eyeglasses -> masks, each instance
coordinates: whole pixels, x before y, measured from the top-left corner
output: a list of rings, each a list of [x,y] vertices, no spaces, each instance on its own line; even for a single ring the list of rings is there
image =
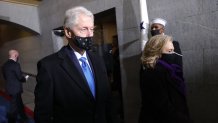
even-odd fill
[[[81,34],[94,33],[94,28],[89,28],[85,27],[83,28],[79,28],[79,31]]]

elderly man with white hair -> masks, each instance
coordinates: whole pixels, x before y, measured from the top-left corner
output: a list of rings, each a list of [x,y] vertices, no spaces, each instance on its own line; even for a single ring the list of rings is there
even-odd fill
[[[47,56],[39,61],[37,65],[38,73],[36,78],[37,82],[35,90],[35,104],[34,115],[35,123],[112,123],[116,122],[115,116],[112,110],[113,109],[111,96],[111,92],[107,76],[107,73],[103,59],[96,54],[88,50],[92,48],[92,39],[94,35],[94,16],[92,12],[81,6],[78,6],[68,9],[65,14],[64,27],[65,36],[68,41],[68,45],[62,47],[58,52],[51,55]]]

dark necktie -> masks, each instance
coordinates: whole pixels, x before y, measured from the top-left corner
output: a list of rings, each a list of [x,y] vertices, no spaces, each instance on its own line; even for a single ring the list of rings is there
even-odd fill
[[[79,59],[82,63],[82,69],[85,76],[88,84],[93,96],[95,97],[95,84],[93,75],[89,66],[86,61],[87,59],[84,57],[82,57]]]

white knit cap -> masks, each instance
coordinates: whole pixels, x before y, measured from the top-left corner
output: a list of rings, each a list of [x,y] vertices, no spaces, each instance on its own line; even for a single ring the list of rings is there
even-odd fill
[[[161,18],[156,18],[151,21],[151,25],[155,23],[160,24],[164,26],[166,25],[167,21]]]

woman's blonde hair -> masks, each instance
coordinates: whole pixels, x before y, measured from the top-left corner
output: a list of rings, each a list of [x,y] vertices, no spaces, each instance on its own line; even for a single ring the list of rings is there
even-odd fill
[[[161,57],[163,47],[166,43],[168,41],[172,41],[172,37],[167,35],[158,35],[151,37],[149,41],[147,42],[145,46],[142,54],[141,59],[142,64],[149,68],[154,68],[158,59]]]

